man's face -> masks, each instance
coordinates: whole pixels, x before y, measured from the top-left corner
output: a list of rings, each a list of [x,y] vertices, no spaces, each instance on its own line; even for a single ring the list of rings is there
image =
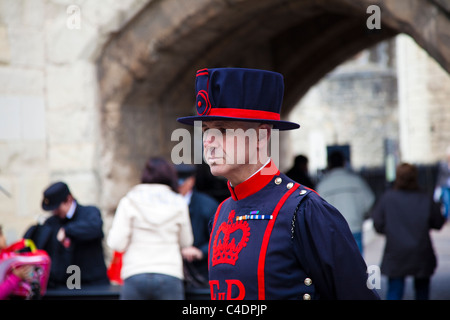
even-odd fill
[[[204,153],[204,158],[210,167],[212,175],[227,177],[243,165],[250,164],[257,164],[260,159],[258,157],[258,152],[260,133],[260,129],[266,130],[266,136],[268,128],[270,131],[270,126],[257,123],[240,121],[203,121],[202,125]]]
[[[61,203],[57,208],[52,211],[53,215],[57,216],[62,219],[64,219],[66,216],[72,204],[72,197],[69,195],[66,199],[66,200]]]
[[[187,178],[181,183],[179,183],[178,192],[182,195],[184,196],[185,195],[191,191],[192,191],[195,185],[195,182],[196,180],[194,176],[192,176]]]

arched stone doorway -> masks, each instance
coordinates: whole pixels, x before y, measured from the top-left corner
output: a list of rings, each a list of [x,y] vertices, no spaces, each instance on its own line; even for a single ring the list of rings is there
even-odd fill
[[[135,183],[145,159],[151,155],[169,155],[174,143],[170,142],[171,131],[181,126],[174,120],[179,116],[193,114],[194,91],[193,87],[195,71],[200,68],[233,66],[263,68],[282,72],[285,78],[284,116],[288,113],[298,100],[324,75],[345,60],[365,48],[399,33],[408,33],[446,70],[450,72],[450,44],[447,40],[450,34],[449,8],[443,0],[405,1],[386,0],[376,2],[381,9],[381,29],[369,30],[365,24],[370,15],[365,11],[374,1],[329,0],[325,1],[307,0],[303,1],[285,0],[200,0],[190,1],[162,0],[151,2],[118,34],[114,35],[106,46],[98,62],[101,104],[101,127],[103,146],[99,171],[102,184],[101,204],[110,212],[114,209],[116,200],[126,192],[131,184]]]

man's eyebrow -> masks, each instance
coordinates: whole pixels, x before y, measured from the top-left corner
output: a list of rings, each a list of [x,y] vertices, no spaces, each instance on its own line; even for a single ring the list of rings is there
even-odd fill
[[[223,121],[218,121],[220,122],[215,122],[213,126],[211,127],[227,127],[231,128],[231,127],[227,122]],[[202,124],[202,128],[208,127],[207,126],[204,121]]]

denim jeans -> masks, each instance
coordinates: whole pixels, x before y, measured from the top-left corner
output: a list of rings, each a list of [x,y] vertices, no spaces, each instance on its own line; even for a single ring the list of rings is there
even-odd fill
[[[404,292],[405,281],[405,277],[390,277],[388,280],[388,288],[386,300],[402,300]],[[429,300],[429,290],[430,278],[415,278],[414,280],[415,300]]]
[[[121,300],[184,300],[184,287],[182,279],[167,275],[155,273],[144,273],[140,274],[134,275],[125,279],[121,292],[120,297]]]

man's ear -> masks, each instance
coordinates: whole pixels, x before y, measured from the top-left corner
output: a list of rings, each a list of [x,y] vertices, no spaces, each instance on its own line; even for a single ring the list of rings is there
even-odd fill
[[[70,202],[72,202],[74,199],[72,195],[73,194],[68,194],[65,200],[64,201],[65,203]]]

